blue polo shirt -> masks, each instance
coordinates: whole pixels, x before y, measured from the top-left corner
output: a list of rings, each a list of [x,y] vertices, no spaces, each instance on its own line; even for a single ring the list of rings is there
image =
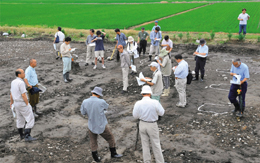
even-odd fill
[[[153,31],[150,33],[151,45],[155,46],[159,46],[159,43],[162,38],[162,36],[160,32],[157,32],[157,33],[154,31]],[[160,39],[158,40],[154,40],[155,38]]]
[[[120,33],[120,35],[117,34],[116,37],[117,42],[118,40],[118,45],[116,46],[120,45],[125,46],[126,44],[125,40],[127,40],[127,39],[124,33]]]
[[[182,60],[182,61],[178,63],[178,65],[175,70],[174,72],[175,76],[176,77],[177,77],[181,79],[183,79],[187,77],[188,75],[188,63],[184,60]]]
[[[36,73],[35,68],[34,68],[30,66],[25,70],[25,77],[28,81],[28,83],[32,86],[36,86],[34,85],[38,84],[37,74]]]
[[[236,67],[232,64],[231,68],[230,73],[236,73],[236,74],[241,76],[240,82],[241,81],[245,78],[250,78],[248,66],[246,64],[242,63],[241,64],[239,67]],[[233,80],[235,81],[236,79],[233,75]]]
[[[204,58],[208,56],[208,46],[204,44],[204,46],[199,45],[197,49],[196,48],[196,52],[202,53],[206,53],[205,57],[204,55],[198,55],[196,56]]]

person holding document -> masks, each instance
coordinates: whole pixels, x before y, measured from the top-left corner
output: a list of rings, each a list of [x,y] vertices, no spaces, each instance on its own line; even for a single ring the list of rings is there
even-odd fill
[[[149,56],[149,61],[151,61],[152,55],[154,52],[155,54],[156,57],[159,53],[159,43],[162,38],[162,36],[160,32],[159,33],[160,29],[159,27],[156,27],[155,30],[150,33],[150,36],[151,42]]]
[[[96,43],[91,41],[93,40],[93,38],[97,36],[95,35],[94,34],[94,29],[90,29],[90,35],[87,36],[86,45],[87,45],[87,49],[86,62],[85,66],[88,66],[90,63],[91,62],[93,66],[94,64],[95,57],[94,59],[95,53],[95,49]]]
[[[67,83],[72,81],[74,79],[69,78],[69,73],[71,69],[71,65],[72,59],[71,59],[72,57],[70,53],[73,49],[71,49],[70,45],[71,39],[70,37],[66,37],[65,39],[65,43],[62,44],[60,48],[61,53],[63,57],[62,56],[63,64],[63,74],[64,82]]]

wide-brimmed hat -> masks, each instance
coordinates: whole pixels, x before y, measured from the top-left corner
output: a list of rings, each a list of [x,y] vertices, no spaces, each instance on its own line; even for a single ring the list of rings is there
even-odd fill
[[[133,42],[134,40],[135,39],[131,36],[128,37],[128,42]]]
[[[152,94],[152,91],[150,86],[146,85],[142,87],[141,95],[142,94]]]
[[[165,49],[167,48],[163,48],[160,52],[159,57],[163,57],[166,56],[169,52]]]
[[[102,88],[98,87],[95,87],[91,92],[96,94],[100,96],[103,96],[102,91],[103,91]]]
[[[201,45],[206,43],[205,39],[200,39],[200,45]]]

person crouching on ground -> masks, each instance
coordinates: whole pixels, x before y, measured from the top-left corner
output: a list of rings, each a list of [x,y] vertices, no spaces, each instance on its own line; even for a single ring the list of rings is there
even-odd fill
[[[63,65],[63,74],[64,82],[67,83],[72,81],[74,79],[69,78],[69,73],[71,69],[71,65],[72,59],[71,59],[72,57],[70,53],[71,49],[70,45],[71,39],[70,37],[66,37],[65,40],[65,42],[61,45],[60,50],[62,55]]]
[[[103,42],[106,35],[106,33],[99,31],[96,32],[97,36],[95,36],[91,42],[95,42],[96,43],[95,50],[95,66],[92,68],[95,69],[97,68],[97,63],[98,57],[101,57],[102,59],[102,68],[104,69],[106,68],[104,64],[104,55],[105,51]]]
[[[87,115],[88,117],[88,129],[92,154],[93,159],[97,162],[101,162],[101,158],[98,156],[98,152],[97,151],[98,145],[97,141],[98,135],[102,136],[109,144],[112,159],[113,158],[118,158],[123,156],[119,154],[117,154],[116,149],[116,145],[114,137],[110,130],[108,126],[108,122],[106,117],[104,111],[108,109],[109,104],[107,104],[105,100],[99,98],[104,95],[102,93],[103,89],[99,87],[95,87],[94,90],[91,91],[92,95],[90,98],[84,100],[81,106],[80,110],[82,115]]]
[[[150,70],[153,71],[153,77],[152,79],[147,77],[144,79],[139,79],[144,82],[145,82],[149,85],[151,86],[153,94],[151,96],[152,99],[155,99],[159,101],[160,103],[160,97],[162,93],[163,89],[163,87],[162,74],[160,70],[158,70],[159,65],[157,64],[159,63],[153,62],[148,66],[150,66]],[[145,80],[147,79],[150,79],[150,81]]]
[[[133,113],[133,117],[140,120],[139,127],[141,139],[142,144],[143,158],[144,163],[150,163],[151,161],[150,148],[150,141],[152,145],[152,148],[156,163],[164,163],[164,159],[160,143],[159,133],[158,124],[157,126],[158,117],[164,115],[165,111],[161,104],[156,100],[152,99],[151,98],[152,91],[150,86],[146,85],[142,87],[142,91],[141,93],[143,96],[142,100],[136,102],[134,106]]]

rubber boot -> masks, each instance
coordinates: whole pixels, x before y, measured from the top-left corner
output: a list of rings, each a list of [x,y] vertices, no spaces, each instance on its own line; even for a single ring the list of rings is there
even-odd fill
[[[20,138],[21,140],[24,139],[25,136],[23,132],[23,128],[18,128],[18,131],[20,135]]]
[[[101,159],[98,155],[97,151],[93,151],[95,152],[92,152],[92,156],[95,161],[97,162],[101,162]]]
[[[69,78],[69,72],[65,73],[67,74],[66,77],[67,81],[71,82],[73,79]]]
[[[31,134],[31,129],[25,129],[24,132],[25,130],[24,134],[25,132],[25,139],[24,137],[25,141],[29,141],[27,142],[38,140],[35,138],[31,137],[30,132]]]
[[[165,96],[165,95],[167,91],[167,89],[164,89],[164,90],[161,96]]]
[[[199,77],[199,75],[195,75],[195,78],[191,79],[194,81],[197,81]]]
[[[35,107],[36,106],[32,107],[33,114],[35,118],[38,118],[40,116],[36,114],[35,109]]]
[[[231,112],[234,113],[235,113],[241,110],[240,109],[239,103],[235,102],[237,103],[233,103],[233,104],[235,107],[235,109]]]
[[[168,96],[169,94],[169,87],[167,90],[166,88],[164,94],[161,95],[163,96]]]
[[[37,111],[37,107],[35,106],[34,105],[35,113],[38,115],[42,115],[42,112]]]
[[[118,154],[117,155],[116,148],[110,148],[111,156],[113,158],[119,158],[123,156],[124,155]]]
[[[64,75],[63,73],[63,78],[65,83],[68,83],[66,76],[68,75],[65,75],[68,73],[65,73]]]
[[[201,81],[204,81],[204,75],[201,75]]]
[[[149,57],[149,61],[151,61],[152,56],[150,54]]]

